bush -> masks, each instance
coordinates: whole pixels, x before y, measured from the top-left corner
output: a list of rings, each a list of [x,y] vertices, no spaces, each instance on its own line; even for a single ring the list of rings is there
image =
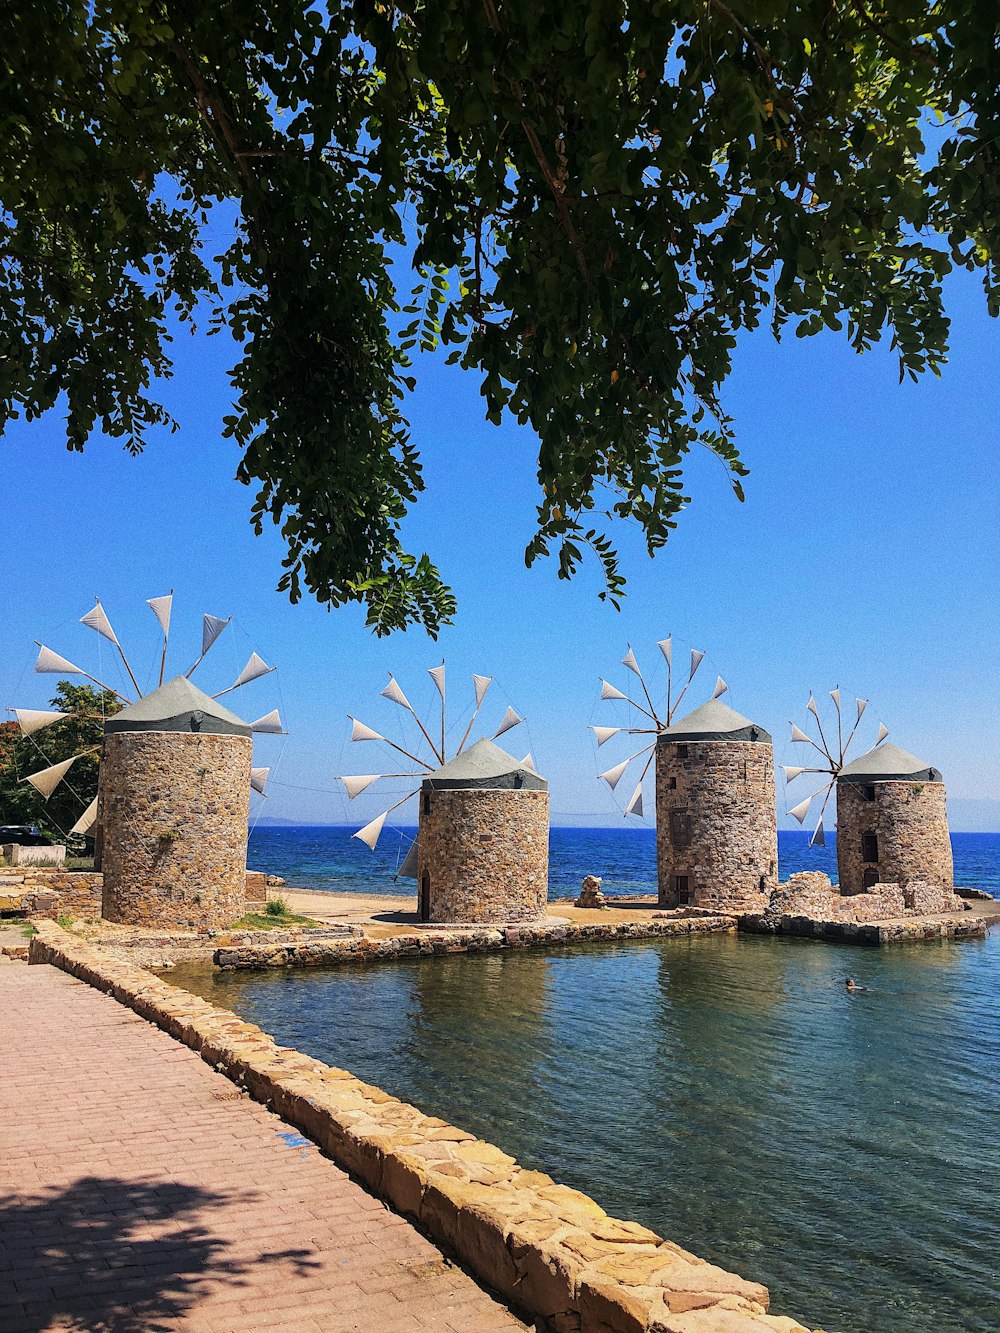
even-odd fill
[[[290,910],[289,905],[285,899],[281,897],[274,897],[267,901],[265,910],[267,915],[274,917],[280,917],[290,915]]]

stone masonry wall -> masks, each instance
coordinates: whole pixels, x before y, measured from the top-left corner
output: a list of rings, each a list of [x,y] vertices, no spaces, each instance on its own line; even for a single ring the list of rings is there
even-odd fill
[[[93,872],[23,866],[4,878],[9,882],[0,889],[0,898],[7,894],[13,899],[24,900],[35,894],[51,903],[48,907],[33,909],[53,919],[63,914],[79,918],[97,919],[101,916],[102,893],[102,875]]]
[[[682,744],[660,741],[656,748],[656,807],[659,902],[664,907],[678,907],[681,898],[674,877],[687,875],[690,905],[721,911],[763,911],[777,882],[777,842],[773,750],[769,743],[744,741],[694,741]]]
[[[837,787],[837,856],[841,894],[855,894],[863,892],[865,871],[876,871],[879,883],[895,883],[904,888],[914,879],[950,891],[953,887],[953,860],[948,827],[944,783],[885,781],[872,784],[876,799],[867,800],[862,785],[841,781]],[[878,862],[866,862],[863,857],[863,834],[877,835]]]
[[[112,732],[105,736],[102,769],[103,866],[104,878],[103,914],[108,920],[133,925],[177,926],[204,929],[224,927],[243,915],[245,909],[247,828],[252,740],[243,736],[161,732]]]
[[[501,789],[446,789],[421,792],[418,849],[418,890],[429,879],[429,921],[479,923],[535,921],[546,916],[548,888],[549,798],[548,791]]]

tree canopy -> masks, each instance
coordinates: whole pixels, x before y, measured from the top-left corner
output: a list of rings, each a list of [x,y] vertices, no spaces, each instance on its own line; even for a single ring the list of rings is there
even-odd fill
[[[50,702],[53,709],[70,714],[29,736],[21,736],[16,722],[0,723],[0,824],[36,823],[46,834],[63,839],[97,794],[99,765],[104,719],[120,711],[122,703],[113,693],[61,680]],[[79,756],[47,802],[31,784],[24,781],[27,775],[75,756]]]
[[[168,320],[231,333],[241,346],[224,431],[242,447],[238,478],[257,487],[253,524],[279,523],[288,549],[280,586],[334,605],[361,600],[377,633],[418,622],[435,634],[455,603],[429,555],[407,552],[400,527],[423,485],[419,457],[404,416],[415,348],[445,352],[480,378],[488,419],[526,422],[539,437],[537,530],[526,560],[553,553],[567,578],[590,549],[604,565],[604,595],[617,602],[625,586],[612,538],[615,518],[639,521],[651,551],[664,543],[684,503],[684,457],[699,445],[723,459],[738,493],[745,470],[721,396],[738,334],[767,323],[776,335],[840,329],[858,351],[889,337],[904,376],[939,370],[948,346],[941,282],[953,263],[981,270],[991,314],[1000,303],[995,257],[1000,230],[1000,49],[996,0],[360,0],[353,4],[323,0],[9,0],[1,18],[0,108],[5,149],[0,168],[0,425],[65,404],[67,446],[80,450],[98,428],[138,451],[154,427],[173,425],[156,394],[171,365]]]

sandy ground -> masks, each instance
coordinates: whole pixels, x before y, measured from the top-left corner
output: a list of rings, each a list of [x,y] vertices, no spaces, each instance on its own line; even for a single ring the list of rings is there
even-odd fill
[[[342,894],[286,887],[270,891],[271,896],[281,896],[295,913],[309,916],[320,922],[348,922],[364,927],[367,933],[378,939],[408,932],[418,925],[416,896],[367,895],[354,893]],[[596,921],[607,922],[622,922],[648,919],[659,910],[655,896],[614,900],[614,905],[601,910],[576,908],[572,899],[563,899],[549,903],[549,919],[579,923]]]

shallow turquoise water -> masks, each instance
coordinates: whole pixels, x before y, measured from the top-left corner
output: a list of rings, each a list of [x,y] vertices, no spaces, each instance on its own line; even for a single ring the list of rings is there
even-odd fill
[[[996,1256],[1000,1197],[1000,934],[981,942],[869,950],[759,937],[724,937],[489,956],[456,956],[372,967],[272,974],[215,974],[178,968],[170,977],[257,1022],[279,1040],[344,1068],[495,1142],[528,1164],[591,1193],[612,1213],[642,1221],[705,1257],[769,1285],[774,1309],[814,1326],[851,1333],[993,1333],[1000,1325]],[[842,984],[851,973],[870,989],[850,996]]]

